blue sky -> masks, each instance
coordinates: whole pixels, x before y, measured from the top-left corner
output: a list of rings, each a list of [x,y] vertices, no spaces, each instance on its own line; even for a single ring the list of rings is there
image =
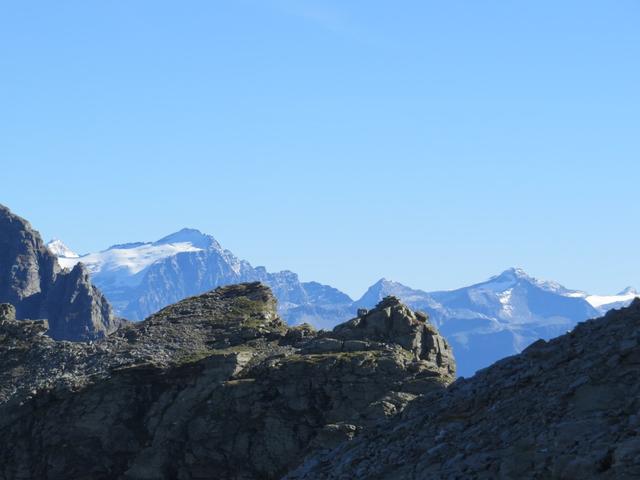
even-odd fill
[[[630,284],[640,287],[638,180],[640,176],[640,3],[636,1],[318,1],[82,1],[9,1],[0,3],[0,160],[3,181],[0,201],[31,221],[46,238],[57,236],[82,253],[125,241],[153,240],[187,225],[215,235],[223,245],[254,264],[297,271],[303,279],[327,282],[357,297],[380,276],[428,290],[459,287],[516,265],[535,275],[594,292],[611,294]]]

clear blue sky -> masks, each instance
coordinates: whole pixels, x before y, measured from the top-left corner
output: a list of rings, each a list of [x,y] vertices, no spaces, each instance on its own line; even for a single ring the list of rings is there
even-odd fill
[[[639,225],[640,145],[640,1],[623,1],[303,1],[12,1],[0,2],[0,201],[27,218],[46,237],[58,237],[80,252],[94,251],[122,241],[153,240],[187,225],[210,233],[240,257],[273,270],[292,269],[304,279],[329,283],[357,296],[382,275],[422,289],[455,288],[481,279],[516,264],[532,274],[596,293],[612,293],[630,284],[640,287]]]

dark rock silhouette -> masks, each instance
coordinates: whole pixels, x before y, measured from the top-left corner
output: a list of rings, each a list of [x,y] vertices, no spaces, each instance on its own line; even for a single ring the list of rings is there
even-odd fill
[[[82,265],[77,265],[70,271],[61,271],[55,258],[46,248],[38,232],[34,230],[27,221],[14,214],[7,208],[0,204],[0,302],[11,303],[15,307],[17,319],[48,319],[49,334],[52,338],[74,340],[99,338],[116,329],[118,324],[106,299],[91,283],[87,272]]]

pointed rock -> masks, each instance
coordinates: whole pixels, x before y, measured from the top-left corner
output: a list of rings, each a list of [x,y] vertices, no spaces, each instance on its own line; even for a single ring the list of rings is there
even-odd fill
[[[10,303],[15,306],[17,319],[48,319],[51,336],[56,339],[79,340],[99,338],[115,330],[119,323],[112,313],[111,308],[104,296],[91,284],[88,273],[82,265],[78,265],[70,272],[61,270],[54,255],[47,249],[38,232],[34,230],[26,220],[14,214],[7,208],[0,204],[0,301]]]
[[[405,305],[396,296],[387,296],[374,308],[362,316],[337,326],[332,332],[332,336],[345,340],[373,341],[399,345],[404,349],[413,353],[417,359],[424,360],[432,364],[443,374],[453,378],[455,374],[455,363],[452,350],[447,342],[439,333],[435,327],[428,322],[428,316],[421,312],[415,312]]]

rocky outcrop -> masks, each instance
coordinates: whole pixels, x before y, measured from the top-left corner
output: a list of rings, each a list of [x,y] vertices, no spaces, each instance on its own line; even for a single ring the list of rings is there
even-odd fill
[[[417,399],[401,414],[382,426],[371,428],[351,442],[342,444],[332,451],[312,454],[299,469],[288,476],[288,480],[362,478],[393,479],[438,479],[461,478],[492,479],[584,479],[588,478],[621,479],[640,478],[640,300],[636,300],[629,308],[610,312],[605,317],[580,324],[570,333],[548,342],[539,340],[519,355],[502,360],[471,378],[458,380],[445,391],[437,391]]]
[[[40,478],[145,479],[279,479],[314,452],[339,445],[401,412],[412,399],[444,390],[453,379],[455,367],[449,346],[422,314],[414,313],[395,299],[385,299],[378,307],[330,332],[317,331],[306,325],[290,328],[278,317],[274,295],[263,284],[253,283],[225,287],[169,306],[142,322],[125,326],[106,338],[90,343],[55,342],[44,334],[41,322],[15,322],[8,307],[0,323],[0,479]]]
[[[9,209],[0,205],[0,302],[6,302],[15,306],[17,319],[48,319],[49,335],[56,339],[80,340],[98,338],[116,329],[118,324],[106,299],[91,283],[87,272],[81,264],[77,265],[70,271],[61,271],[56,259],[46,248],[40,236],[27,221],[11,213]]]

